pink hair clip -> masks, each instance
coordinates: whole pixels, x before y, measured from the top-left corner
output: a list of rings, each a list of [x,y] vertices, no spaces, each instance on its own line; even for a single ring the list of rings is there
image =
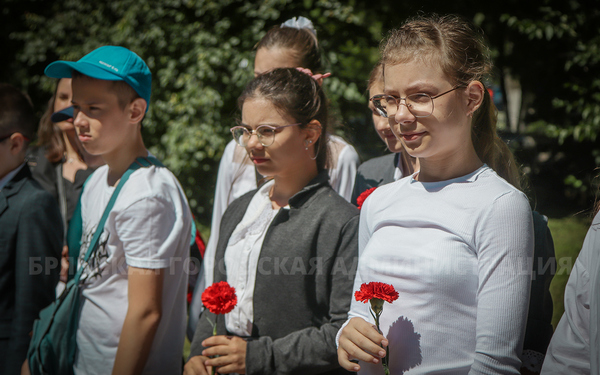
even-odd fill
[[[325,78],[329,77],[333,74],[329,72],[322,74],[313,74],[313,72],[309,69],[301,67],[299,67],[295,68],[299,71],[308,75],[314,79],[320,84],[322,84],[322,80]]]

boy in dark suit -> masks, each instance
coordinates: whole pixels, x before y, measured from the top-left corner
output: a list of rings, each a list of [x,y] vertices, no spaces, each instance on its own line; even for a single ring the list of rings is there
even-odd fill
[[[34,135],[36,124],[31,103],[28,97],[9,84],[0,84],[0,354],[0,374],[18,374],[28,349],[33,322],[38,316],[39,311],[55,299],[55,287],[59,279],[62,229],[62,223],[58,207],[53,197],[35,182],[25,161],[26,147]]]

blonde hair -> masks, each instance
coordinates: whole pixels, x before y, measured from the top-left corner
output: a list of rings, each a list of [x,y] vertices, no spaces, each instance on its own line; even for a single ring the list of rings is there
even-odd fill
[[[369,76],[367,88],[367,90],[371,90],[374,86],[379,84],[383,84],[383,64],[379,61],[374,67],[371,72]]]
[[[384,77],[385,75],[385,66],[408,62],[417,59],[433,58],[438,61],[444,73],[452,80],[454,85],[467,85],[473,81],[483,82],[490,74],[492,67],[489,50],[484,42],[482,33],[474,28],[474,26],[457,16],[452,15],[444,16],[432,15],[418,17],[408,20],[398,29],[392,31],[383,43],[381,51]],[[476,152],[479,158],[515,187],[521,190],[522,184],[522,177],[513,155],[504,141],[496,133],[497,111],[484,84],[484,97],[481,105],[473,114],[471,137]]]

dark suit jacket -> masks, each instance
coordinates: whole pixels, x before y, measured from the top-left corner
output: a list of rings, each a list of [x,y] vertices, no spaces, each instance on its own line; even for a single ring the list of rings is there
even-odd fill
[[[58,206],[52,196],[33,180],[29,169],[26,164],[0,192],[0,374],[19,374],[28,349],[33,322],[38,316],[40,310],[55,299],[55,288],[59,278],[62,235],[62,222]]]
[[[394,177],[395,169],[398,164],[398,159],[401,155],[399,152],[386,155],[371,159],[361,164],[358,169],[352,194],[351,201],[354,205],[357,205],[357,199],[360,194],[371,188],[380,186],[389,183],[394,182]]]
[[[535,248],[534,246],[533,273],[527,323],[523,349],[535,351],[539,353],[545,354],[553,333],[553,328],[551,324],[553,312],[553,303],[550,291],[550,285],[556,270],[556,263],[553,239],[550,230],[547,225],[548,218],[533,210],[534,236]]]
[[[247,345],[246,360],[246,375],[288,374],[347,374],[338,364],[335,339],[338,330],[346,320],[351,300],[358,248],[358,210],[337,194],[327,183],[327,173],[323,172],[289,200],[290,209],[280,209],[268,228],[261,250],[253,295],[254,323],[251,338]],[[215,259],[214,282],[226,280],[226,272],[223,260],[230,236],[243,217],[256,189],[231,203],[223,217]],[[191,347],[191,356],[199,355],[203,349],[201,342],[213,334],[208,318],[215,323],[215,316],[205,309],[200,317]],[[227,334],[223,317],[216,319],[218,334]]]

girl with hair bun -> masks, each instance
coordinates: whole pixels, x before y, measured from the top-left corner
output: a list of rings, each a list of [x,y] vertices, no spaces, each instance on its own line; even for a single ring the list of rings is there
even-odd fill
[[[481,35],[470,24],[455,16],[433,16],[413,18],[390,34],[382,48],[384,93],[371,98],[373,105],[389,118],[391,127],[410,155],[419,159],[419,170],[410,176],[380,187],[369,196],[362,206],[359,233],[359,260],[354,290],[359,290],[361,284],[376,281],[392,285],[400,296],[393,304],[384,303],[379,332],[375,329],[366,304],[353,301],[347,322],[338,334],[338,360],[345,369],[363,374],[383,374],[381,362],[389,349],[389,369],[392,374],[420,374],[441,373],[464,374],[519,374],[531,279],[529,261],[534,253],[532,214],[527,197],[519,189],[519,174],[510,151],[496,133],[496,112],[484,83],[491,67],[488,52]]]
[[[200,316],[191,347],[190,359],[185,367],[185,374],[208,374],[213,366],[221,373],[260,374],[346,374],[336,361],[335,335],[347,317],[351,296],[358,235],[358,210],[334,191],[328,183],[327,165],[329,149],[326,145],[328,119],[327,100],[320,86],[313,78],[293,68],[280,68],[260,75],[248,84],[238,101],[241,112],[241,123],[230,129],[234,139],[246,152],[260,174],[267,177],[267,182],[233,202],[224,214],[215,255],[214,282],[227,281],[236,291],[238,303],[232,311],[219,319],[207,309]],[[212,322],[217,322],[217,336],[213,336]]]
[[[193,333],[201,307],[200,295],[204,288],[212,283],[212,271],[216,242],[218,238],[222,216],[229,204],[247,192],[256,188],[262,177],[246,154],[245,150],[232,141],[227,144],[220,162],[216,185],[211,224],[211,234],[207,244],[201,273],[196,284],[194,297],[190,309],[190,316],[188,328],[188,338]],[[315,30],[311,21],[303,17],[295,17],[278,26],[272,27],[257,44],[254,65],[255,77],[277,68],[303,68],[319,82],[328,74],[321,74],[321,54]],[[323,149],[327,147],[330,157],[326,165],[330,183],[334,190],[347,200],[350,201],[356,173],[360,160],[357,151],[339,136],[324,133]]]
[[[322,71],[321,53],[315,30],[311,21],[303,17],[294,17],[281,25],[272,27],[257,44],[254,65],[254,77],[277,68],[296,68],[301,67],[314,73],[314,77],[322,82],[322,77],[327,75],[318,74]],[[213,217],[211,225],[211,233],[219,230],[220,219],[227,206],[235,199],[257,186],[257,177],[255,169],[243,150],[232,141],[227,145],[220,164],[213,209]],[[346,200],[350,200],[357,168],[360,160],[356,150],[339,136],[327,135],[326,145],[329,149],[331,157],[327,167],[332,187]]]

